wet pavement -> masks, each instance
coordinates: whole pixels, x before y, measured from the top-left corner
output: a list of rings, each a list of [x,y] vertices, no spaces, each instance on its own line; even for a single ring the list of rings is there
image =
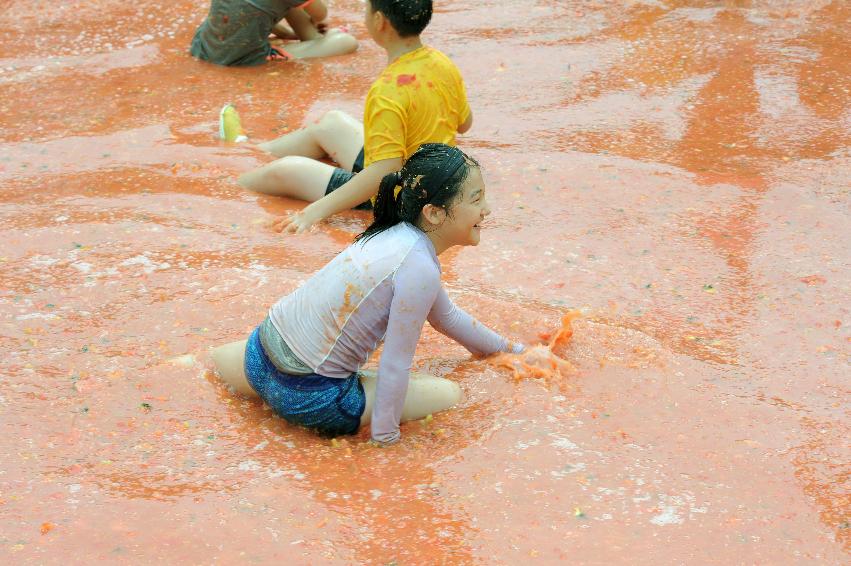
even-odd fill
[[[461,407],[403,427],[403,443],[386,451],[365,445],[366,433],[334,444],[284,423],[260,404],[232,397],[213,378],[207,348],[246,337],[272,303],[339,252],[369,221],[365,212],[343,213],[304,237],[282,236],[266,229],[266,221],[301,207],[300,202],[249,194],[235,186],[234,176],[269,159],[250,147],[229,146],[216,140],[218,110],[225,101],[237,103],[252,139],[271,139],[334,107],[359,115],[366,90],[385,58],[365,34],[359,1],[338,0],[331,15],[363,41],[357,54],[334,59],[231,70],[200,63],[187,56],[189,39],[208,8],[204,2],[12,2],[0,14],[0,338],[4,361],[0,380],[0,562],[11,564],[122,563],[327,564],[516,564],[520,563],[755,564],[847,564],[851,547],[849,387],[851,248],[847,225],[851,179],[851,4],[832,1],[440,2],[424,40],[452,56],[465,78],[475,122],[459,144],[482,163],[494,212],[478,246],[442,255],[445,284],[458,303],[510,337],[527,341],[557,328],[565,311],[582,310],[565,355],[577,371],[554,380],[516,379],[504,367],[470,358],[462,348],[427,327],[415,361],[416,369],[457,379],[467,395]]]

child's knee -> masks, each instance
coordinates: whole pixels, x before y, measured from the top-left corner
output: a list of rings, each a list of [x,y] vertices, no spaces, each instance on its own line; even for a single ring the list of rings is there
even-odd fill
[[[330,131],[336,130],[347,123],[351,119],[345,112],[338,110],[332,110],[327,112],[326,112],[319,122],[319,126],[324,129]]]
[[[228,357],[227,354],[228,349],[226,344],[222,346],[219,346],[211,350],[210,355],[214,365],[217,375],[221,377],[225,372],[227,363],[226,361]]]
[[[296,176],[297,176],[306,164],[312,161],[308,158],[297,156],[287,156],[277,160],[268,166],[267,174],[270,180],[277,184],[284,186]]]
[[[213,348],[210,352],[210,355],[218,375],[224,380],[229,381],[234,374],[243,375],[244,356],[246,341],[239,341],[230,343]]]
[[[435,378],[438,380],[436,384],[438,387],[438,395],[441,401],[447,408],[457,404],[462,400],[463,394],[461,388],[456,382],[443,378]]]
[[[329,38],[334,44],[335,48],[341,53],[351,53],[358,49],[358,43],[355,38],[347,33],[339,33]]]
[[[463,398],[463,392],[459,384],[453,381],[450,381],[450,388],[449,397],[453,406],[461,402]]]

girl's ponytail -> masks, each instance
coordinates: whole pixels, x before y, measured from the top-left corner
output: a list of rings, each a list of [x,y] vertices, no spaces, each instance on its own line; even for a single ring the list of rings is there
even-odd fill
[[[381,181],[377,195],[373,205],[373,214],[374,220],[367,230],[357,236],[355,241],[365,241],[377,234],[401,222],[398,204],[396,198],[398,193],[397,188],[401,183],[401,172],[397,171],[384,176]]]
[[[401,172],[397,171],[384,176],[380,184],[379,189],[373,209],[374,221],[388,226],[392,226],[400,221],[399,212],[396,199],[397,193],[396,187],[401,186]]]

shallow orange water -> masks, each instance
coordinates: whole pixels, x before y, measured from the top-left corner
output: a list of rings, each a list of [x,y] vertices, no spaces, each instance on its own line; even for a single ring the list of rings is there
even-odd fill
[[[186,52],[190,36],[207,11],[205,2],[10,2],[0,15],[0,342],[0,562],[9,564],[124,563],[340,563],[413,564],[624,563],[847,564],[851,547],[849,476],[849,189],[851,185],[850,4],[827,0],[442,2],[424,39],[452,56],[465,77],[476,123],[460,144],[482,162],[495,212],[478,248],[449,252],[443,259],[445,282],[456,301],[516,340],[554,331],[570,308],[583,310],[565,354],[578,373],[550,382],[514,379],[510,371],[471,357],[429,328],[417,353],[416,368],[457,379],[467,395],[462,407],[403,427],[403,444],[385,451],[364,445],[365,435],[333,444],[284,424],[261,405],[233,398],[210,377],[209,346],[245,337],[271,303],[335,255],[368,221],[359,211],[338,216],[309,236],[281,237],[263,224],[300,203],[244,193],[233,177],[267,157],[214,139],[218,109],[226,100],[238,104],[251,137],[267,140],[337,106],[358,115],[366,88],[385,58],[361,27],[360,2],[337,0],[333,17],[364,40],[358,53],[334,60],[226,70],[193,61]]]

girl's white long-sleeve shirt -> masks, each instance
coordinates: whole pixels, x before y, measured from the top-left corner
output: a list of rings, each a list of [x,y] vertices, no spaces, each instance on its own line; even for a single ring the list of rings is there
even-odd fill
[[[356,372],[383,340],[384,348],[379,362],[376,394],[371,421],[371,438],[382,443],[392,443],[399,439],[399,426],[415,350],[426,319],[438,331],[457,341],[472,353],[485,355],[501,351],[522,351],[522,346],[513,344],[477,321],[451,301],[440,281],[440,266],[432,243],[422,231],[409,223],[401,223],[365,241],[352,244],[292,293],[278,301],[269,311],[270,320],[290,350],[315,373],[328,377],[345,378]]]

